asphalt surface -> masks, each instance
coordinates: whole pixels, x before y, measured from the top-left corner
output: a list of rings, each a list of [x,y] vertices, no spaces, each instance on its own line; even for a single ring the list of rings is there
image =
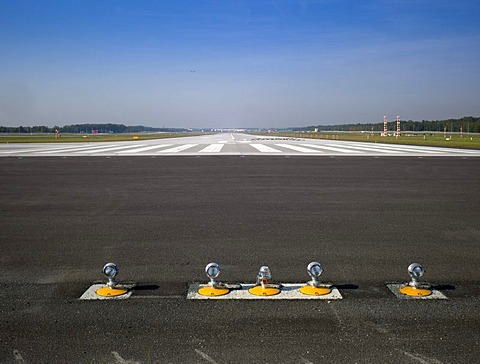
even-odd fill
[[[204,156],[200,157],[72,157],[0,158],[0,360],[7,363],[380,363],[474,363],[480,355],[480,288],[479,284],[480,238],[480,157],[427,158],[407,157],[306,157]],[[270,266],[276,282],[306,282],[306,265],[313,260],[321,261],[325,269],[322,279],[337,285],[345,299],[338,301],[186,301],[188,282],[206,282],[203,270],[208,261],[217,261],[222,267],[221,281],[252,282],[261,264]],[[415,260],[423,264],[427,272],[425,278],[448,296],[449,300],[398,300],[385,286],[388,282],[407,282],[406,266]],[[119,281],[139,284],[130,299],[119,301],[83,301],[77,300],[90,285],[102,280],[101,267],[110,260],[120,265]]]

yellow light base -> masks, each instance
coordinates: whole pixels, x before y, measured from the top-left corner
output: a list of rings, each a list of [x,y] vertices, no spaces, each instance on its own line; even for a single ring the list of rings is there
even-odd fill
[[[220,296],[228,294],[230,291],[229,289],[225,288],[217,288],[209,286],[206,286],[199,288],[198,291],[199,294],[205,296]]]
[[[308,284],[299,289],[300,292],[307,295],[313,295],[317,296],[324,295],[331,293],[331,289],[326,287],[314,287]]]
[[[261,296],[271,296],[276,295],[280,293],[280,289],[271,287],[266,287],[264,288],[260,285],[256,286],[255,286],[249,289],[249,292],[254,295]]]
[[[112,287],[104,286],[96,291],[96,294],[103,297],[113,297],[122,295],[127,293],[128,289],[121,287]]]
[[[432,291],[428,289],[422,288],[416,288],[408,285],[401,288],[400,287],[400,292],[405,295],[417,297],[428,296],[432,294]]]

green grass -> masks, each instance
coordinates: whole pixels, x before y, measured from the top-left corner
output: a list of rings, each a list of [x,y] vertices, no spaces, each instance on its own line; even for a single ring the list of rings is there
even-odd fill
[[[447,134],[445,137],[443,133],[422,133],[404,132],[398,139],[394,136],[383,137],[378,132],[374,134],[357,132],[353,133],[317,132],[304,132],[300,133],[296,132],[290,132],[286,133],[270,133],[267,135],[287,137],[323,139],[379,143],[396,144],[429,146],[480,149],[480,134],[463,134],[463,136],[456,134]]]
[[[139,133],[137,134],[62,134],[60,138],[55,138],[55,134],[0,134],[0,143],[55,143],[78,142],[108,142],[119,141],[142,140],[173,138],[194,136],[201,135],[197,133],[154,133],[150,134]]]

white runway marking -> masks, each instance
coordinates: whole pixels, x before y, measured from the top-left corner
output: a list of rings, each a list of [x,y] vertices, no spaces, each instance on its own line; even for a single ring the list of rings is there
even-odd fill
[[[360,150],[368,152],[378,153],[389,154],[387,153],[398,154],[402,154],[406,152],[395,150],[396,149],[378,147],[375,145],[376,146],[371,146],[363,147],[356,145],[352,145],[348,144],[350,145],[345,145],[345,147],[351,149]],[[387,150],[390,149],[392,150]]]
[[[19,351],[15,349],[14,351],[13,349],[13,355],[15,362],[21,363],[25,363],[25,361]]]
[[[360,154],[361,153],[360,151],[350,150],[343,148],[333,147],[321,145],[309,144],[302,144],[302,146],[309,147],[317,148],[322,149],[338,152],[343,153],[352,153],[356,154],[356,153]]]
[[[50,143],[28,145],[24,143],[16,144],[0,144],[0,157],[7,157],[16,156],[20,158],[34,156],[61,156],[65,157],[76,156],[145,156],[182,156],[231,155],[298,156],[355,156],[382,157],[386,156],[429,157],[480,157],[480,150],[468,149],[459,149],[410,145],[324,140],[292,139],[268,137],[254,137],[243,134],[234,134],[232,140],[230,134],[218,134],[213,136],[186,137],[185,139],[124,141],[120,142],[91,142],[54,145]]]
[[[201,351],[197,349],[195,349],[195,352],[199,355],[204,359],[207,361],[212,364],[217,364],[217,362],[212,358],[208,355]]]
[[[219,153],[222,149],[224,145],[225,144],[212,144],[208,146],[199,151],[201,153]]]
[[[281,153],[281,151],[270,147],[262,144],[257,144],[253,143],[249,145],[251,146],[262,153]]]
[[[140,364],[142,363],[137,361],[131,360],[126,360],[122,358],[118,352],[114,351],[111,352],[115,359],[117,364]]]
[[[127,149],[132,147],[127,145],[123,145],[121,146],[112,146],[105,148],[101,149],[97,149],[93,150],[92,149],[79,151],[78,153],[81,154],[92,154],[105,152],[109,152],[122,149]]]
[[[274,144],[277,146],[285,148],[290,149],[304,153],[323,153],[320,151],[316,150],[293,145],[287,144]]]
[[[162,145],[157,145],[139,148],[133,148],[128,150],[117,152],[120,154],[125,154],[129,153],[134,154],[143,152],[151,150],[163,148],[171,146],[173,144],[164,144]]]
[[[182,145],[172,148],[171,148],[164,150],[159,151],[158,153],[176,153],[184,150],[189,149],[198,145],[199,144],[184,144],[186,145]]]

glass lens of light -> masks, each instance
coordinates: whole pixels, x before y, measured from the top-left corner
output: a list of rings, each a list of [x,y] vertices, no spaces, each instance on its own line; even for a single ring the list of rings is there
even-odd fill
[[[310,274],[314,277],[319,277],[322,273],[323,270],[320,264],[318,263],[314,263],[310,265],[309,266],[308,270]]]
[[[115,277],[118,272],[118,269],[116,265],[112,263],[109,263],[105,265],[103,271],[106,276],[110,278],[111,278]]]
[[[260,268],[259,275],[262,279],[266,279],[267,280],[271,279],[271,272],[268,266],[263,266]]]
[[[416,263],[412,263],[408,268],[409,273],[413,276],[412,277],[418,278],[422,276],[423,276],[424,271],[422,266],[420,264]]]
[[[207,265],[206,269],[206,273],[209,278],[216,278],[219,274],[220,272],[220,268],[218,264],[214,263],[211,263]]]

